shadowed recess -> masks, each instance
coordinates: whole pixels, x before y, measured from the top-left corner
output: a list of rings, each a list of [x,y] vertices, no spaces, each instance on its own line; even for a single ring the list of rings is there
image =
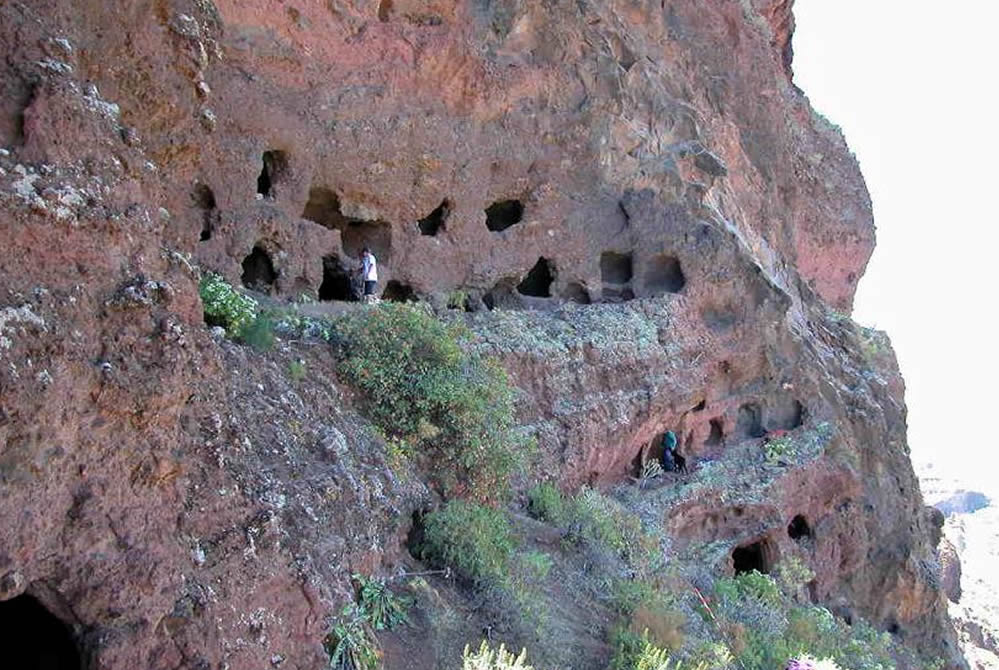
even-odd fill
[[[273,286],[277,276],[270,256],[261,246],[255,246],[252,251],[242,262],[243,273],[241,278],[243,285],[247,288],[264,292],[269,292]]]
[[[312,221],[330,229],[342,231],[346,228],[348,221],[341,212],[339,198],[333,190],[325,187],[311,187],[309,193],[309,197],[303,212],[302,218]]]
[[[766,435],[766,431],[763,426],[761,418],[761,410],[759,405],[755,403],[746,403],[739,408],[736,429],[737,433],[741,436],[747,438],[761,438]]]
[[[437,208],[426,217],[419,220],[418,225],[422,235],[429,236],[436,236],[444,225],[450,213],[451,205],[449,201],[445,199]]]
[[[263,166],[257,181],[257,193],[266,197],[271,198],[275,197],[275,187],[280,181],[285,174],[288,168],[288,160],[286,152],[275,150],[265,151],[262,160]]]
[[[734,548],[732,555],[734,571],[737,575],[756,571],[767,575],[775,564],[776,552],[772,543],[766,537],[755,542]]]
[[[625,284],[631,281],[633,274],[633,263],[631,254],[622,254],[614,252],[604,252],[601,256],[600,261],[601,277],[603,282],[614,284]]]
[[[547,298],[551,296],[551,285],[554,280],[554,269],[551,262],[543,257],[541,257],[525,278],[517,287],[517,291],[521,294],[527,296]]]
[[[387,284],[382,294],[381,298],[392,302],[416,302],[417,298],[414,289],[410,286],[396,280],[390,280]]]
[[[191,196],[194,203],[202,212],[202,228],[200,236],[200,241],[209,241],[214,231],[214,221],[216,217],[217,203],[213,192],[211,188],[204,184],[198,183],[195,186]]]
[[[488,229],[493,232],[500,232],[522,221],[524,210],[523,204],[518,200],[506,200],[493,203],[485,210],[486,216],[486,225]]]
[[[812,531],[805,517],[801,515],[796,515],[792,520],[788,526],[788,534],[791,539],[796,540],[800,540],[812,537]]]
[[[323,260],[323,281],[319,290],[319,301],[358,301],[359,297],[352,287],[350,272],[344,267],[336,256],[325,256]]]
[[[81,670],[83,666],[80,653],[75,643],[69,627],[51,613],[35,598],[25,594],[0,603],[0,647],[3,651],[2,667],[14,670]]]
[[[681,268],[679,260],[675,257],[667,255],[657,255],[650,260],[645,276],[645,288],[652,293],[678,293],[685,287],[686,280]]]
[[[566,287],[562,295],[565,300],[585,305],[591,304],[591,300],[588,290],[579,282],[571,282]]]

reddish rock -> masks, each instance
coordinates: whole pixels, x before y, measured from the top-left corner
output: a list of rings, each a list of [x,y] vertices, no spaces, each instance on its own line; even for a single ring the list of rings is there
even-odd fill
[[[127,7],[95,1],[42,0],[0,6],[5,99],[0,104],[0,208],[4,246],[0,269],[0,548],[0,599],[30,594],[71,627],[95,670],[191,668],[319,667],[328,620],[348,595],[351,570],[385,571],[395,564],[412,513],[431,498],[416,476],[402,481],[385,464],[385,449],[335,382],[334,364],[326,348],[306,349],[308,379],[296,387],[285,373],[291,350],[262,356],[212,337],[203,324],[194,265],[262,288],[278,299],[313,293],[355,264],[359,246],[370,245],[380,260],[382,285],[441,304],[454,291],[464,292],[481,348],[499,354],[524,394],[521,416],[538,438],[545,467],[567,487],[621,480],[660,432],[675,428],[692,469],[737,456],[759,462],[761,433],[777,429],[816,452],[736,491],[734,472],[685,499],[662,499],[666,525],[678,542],[718,541],[726,551],[757,541],[769,556],[801,555],[819,575],[811,590],[818,603],[845,606],[960,666],[936,571],[932,533],[908,459],[901,381],[887,342],[864,356],[859,331],[829,308],[847,312],[875,241],[870,203],[861,175],[839,132],[816,115],[789,79],[792,21],[788,2],[555,3],[343,2],[279,4],[264,0],[173,0]],[[799,515],[811,530],[808,538],[787,532]]]

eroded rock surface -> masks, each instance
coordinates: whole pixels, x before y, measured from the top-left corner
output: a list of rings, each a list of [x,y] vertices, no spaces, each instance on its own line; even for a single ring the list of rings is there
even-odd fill
[[[870,203],[859,169],[838,130],[816,115],[790,80],[792,19],[789,2],[531,2],[179,0],[131,3],[41,1],[0,5],[5,94],[0,111],[0,203],[4,247],[0,263],[0,598],[30,594],[71,627],[93,669],[322,667],[325,625],[344,599],[351,571],[388,571],[399,554],[412,514],[432,498],[416,473],[399,473],[387,463],[386,446],[356,411],[327,350],[288,343],[266,357],[220,340],[204,325],[197,289],[197,266],[281,300],[305,294],[336,301],[363,245],[379,256],[383,287],[440,305],[461,294],[481,347],[500,356],[523,393],[521,418],[537,435],[544,467],[567,487],[621,481],[660,432],[678,427],[696,479],[680,498],[660,492],[659,507],[678,551],[695,542],[711,542],[726,565],[739,545],[766,544],[766,561],[797,554],[815,569],[812,597],[841,614],[857,613],[959,667],[953,630],[946,616],[933,538],[908,458],[901,379],[884,336],[857,329],[844,317],[875,242]],[[760,436],[786,430],[796,448],[759,479],[740,481],[739,459],[760,459]],[[310,375],[292,384],[285,370],[296,357],[306,357]]]

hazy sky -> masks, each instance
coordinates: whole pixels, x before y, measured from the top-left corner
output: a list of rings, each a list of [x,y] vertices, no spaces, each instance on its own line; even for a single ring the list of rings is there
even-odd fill
[[[796,0],[795,82],[809,96],[814,107],[843,129],[850,146],[859,159],[874,202],[878,245],[857,296],[854,319],[890,332],[907,385],[910,442],[915,457],[960,466],[968,480],[999,481],[999,445],[992,419],[999,416],[994,385],[999,384],[999,359],[996,355],[999,257],[999,225],[994,198],[999,194],[999,94],[999,38],[996,34],[999,4],[991,0],[954,0],[944,3],[921,0]]]

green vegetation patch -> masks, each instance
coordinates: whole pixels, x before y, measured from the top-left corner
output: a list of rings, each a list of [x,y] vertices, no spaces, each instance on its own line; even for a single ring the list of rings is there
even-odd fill
[[[504,369],[496,361],[468,350],[471,335],[462,324],[442,322],[420,306],[384,304],[376,308],[354,312],[335,324],[341,375],[365,394],[367,410],[374,422],[392,438],[398,438],[410,454],[428,465],[438,485],[450,496],[466,495],[481,499],[493,499],[506,493],[509,475],[519,466],[527,441],[517,428],[514,416],[514,393]]]
[[[448,502],[443,508],[427,515],[425,520],[424,541],[421,551],[423,557],[439,564],[451,566],[463,577],[481,585],[503,588],[510,584],[510,567],[515,547],[508,520],[503,512],[474,502],[459,499]]]

